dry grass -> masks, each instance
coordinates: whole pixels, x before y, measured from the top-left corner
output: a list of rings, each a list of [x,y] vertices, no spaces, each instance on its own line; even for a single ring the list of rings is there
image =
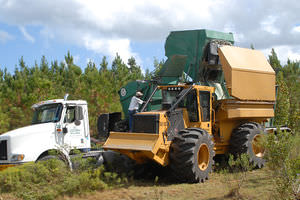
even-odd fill
[[[121,199],[128,200],[167,200],[206,200],[239,199],[253,199],[266,200],[272,198],[272,191],[273,187],[271,179],[265,169],[248,172],[247,178],[240,191],[240,196],[235,196],[232,192],[233,187],[239,176],[235,174],[227,174],[227,175],[216,173],[212,174],[209,180],[204,183],[194,184],[175,184],[159,183],[155,185],[150,181],[142,182],[137,180],[135,184],[125,188],[106,190],[92,193],[82,196],[66,197],[60,198],[63,199],[74,200],[85,199],[90,200],[94,199],[109,200],[117,200]]]
[[[21,200],[21,199],[16,197],[11,194],[0,194],[0,200]]]

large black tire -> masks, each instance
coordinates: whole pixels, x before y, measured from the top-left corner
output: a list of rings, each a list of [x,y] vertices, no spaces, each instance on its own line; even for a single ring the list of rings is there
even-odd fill
[[[72,166],[69,165],[66,160],[64,160],[58,156],[56,155],[46,155],[42,157],[37,160],[36,162],[42,162],[50,160],[53,160],[51,159],[59,161],[60,165],[63,166],[67,167],[68,168],[72,169]]]
[[[196,128],[192,128],[188,129],[185,129],[179,132],[174,138],[171,145],[169,157],[170,159],[170,167],[174,174],[174,178],[181,182],[187,182],[192,183],[199,182],[203,182],[208,179],[209,174],[212,170],[212,166],[214,163],[213,157],[215,156],[215,151],[213,150],[214,144],[210,135],[204,130]]]
[[[265,135],[263,127],[259,124],[254,122],[248,122],[243,124],[242,124],[233,130],[230,141],[230,146],[229,153],[233,154],[236,157],[242,154],[247,154],[249,157],[250,162],[255,166],[259,167],[259,168],[263,167],[265,163],[265,159],[263,158],[265,149],[259,145],[259,138],[264,135]]]
[[[60,159],[56,156],[52,155],[48,155],[44,156],[38,159],[37,162],[41,161],[45,161],[53,159]]]
[[[60,156],[52,155],[47,155],[45,156],[44,156],[38,159],[37,162],[41,161],[45,161],[53,159],[58,160],[63,162],[65,161],[60,158],[58,157]]]

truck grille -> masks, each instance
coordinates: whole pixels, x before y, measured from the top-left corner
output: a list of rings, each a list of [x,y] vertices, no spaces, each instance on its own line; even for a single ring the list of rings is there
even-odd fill
[[[138,114],[133,116],[133,132],[140,133],[159,133],[159,114],[140,115]]]
[[[7,140],[3,140],[1,141],[0,142],[0,160],[7,160]]]

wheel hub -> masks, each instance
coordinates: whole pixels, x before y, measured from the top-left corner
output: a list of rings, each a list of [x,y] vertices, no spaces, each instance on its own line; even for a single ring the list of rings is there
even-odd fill
[[[207,169],[209,162],[209,150],[207,145],[205,144],[201,144],[201,145],[198,152],[198,165],[199,169],[203,171]]]
[[[252,141],[252,145],[253,153],[254,153],[256,157],[262,158],[264,155],[265,149],[262,145],[261,143],[262,139],[262,135],[255,135]]]

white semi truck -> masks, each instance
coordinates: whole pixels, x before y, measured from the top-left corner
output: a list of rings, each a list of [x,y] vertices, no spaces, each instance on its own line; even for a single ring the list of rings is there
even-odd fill
[[[67,160],[69,165],[72,166],[70,159],[69,154],[72,149],[77,149],[85,153],[85,157],[92,156],[103,160],[102,151],[90,151],[91,147],[89,125],[87,102],[82,100],[67,100],[67,94],[64,99],[59,99],[44,101],[33,105],[34,114],[32,124],[28,126],[16,129],[0,135],[0,170],[12,166],[28,162],[34,162],[50,158],[49,152],[55,150],[60,152]]]

